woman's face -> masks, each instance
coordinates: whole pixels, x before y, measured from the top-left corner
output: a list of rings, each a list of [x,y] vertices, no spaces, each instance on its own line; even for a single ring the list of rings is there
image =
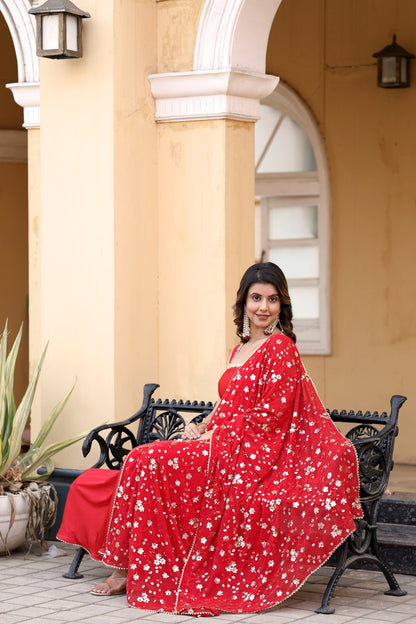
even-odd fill
[[[258,283],[254,283],[249,288],[246,300],[246,309],[250,322],[251,333],[256,330],[263,331],[273,322],[278,319],[281,307],[280,301],[276,287],[272,284]]]

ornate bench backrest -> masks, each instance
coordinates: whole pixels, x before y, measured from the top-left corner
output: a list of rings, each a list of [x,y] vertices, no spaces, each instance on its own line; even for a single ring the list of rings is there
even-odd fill
[[[170,440],[179,438],[184,429],[186,423],[191,420],[194,422],[200,422],[213,410],[213,405],[210,401],[209,403],[193,401],[159,400],[155,401],[151,399],[149,406],[140,421],[138,432],[136,440],[138,445],[159,440]]]
[[[184,429],[185,423],[190,421],[199,422],[214,408],[211,402],[155,400],[151,396],[159,386],[155,384],[145,384],[142,407],[127,420],[109,425],[103,425],[94,429],[87,435],[82,448],[84,457],[88,454],[94,441],[98,443],[101,453],[94,467],[106,466],[111,469],[120,469],[125,457],[131,449],[138,445],[159,440],[168,440],[178,438]],[[394,443],[398,431],[397,422],[399,409],[406,398],[396,395],[391,398],[391,412],[389,416],[384,412],[380,415],[376,412],[352,412],[332,410],[329,414],[334,422],[353,423],[358,424],[346,434],[356,447],[359,463],[362,502],[378,499],[383,493],[387,485],[388,477],[393,464],[392,460]],[[132,425],[138,422],[137,435]]]
[[[99,459],[92,467],[100,467],[104,465],[111,469],[120,469],[125,457],[132,449],[138,445],[160,440],[170,440],[179,438],[185,427],[185,423],[190,421],[199,422],[213,410],[213,402],[200,402],[159,400],[155,401],[152,397],[153,392],[158,388],[158,384],[146,384],[144,388],[144,397],[142,406],[136,413],[127,420],[109,425],[100,426],[90,432],[83,443],[82,451],[84,456],[88,454],[94,441],[98,443],[101,451]],[[137,435],[134,434],[131,425],[138,421]]]
[[[386,489],[390,472],[393,467],[393,458],[394,442],[398,432],[398,427],[397,423],[399,410],[406,398],[395,394],[391,399],[391,411],[389,415],[384,411],[381,415],[377,412],[356,412],[343,410],[339,412],[335,410],[328,412],[334,422],[343,423],[358,423],[345,436],[353,442],[357,453],[359,465],[360,487],[360,497],[362,503],[368,503],[380,499]]]

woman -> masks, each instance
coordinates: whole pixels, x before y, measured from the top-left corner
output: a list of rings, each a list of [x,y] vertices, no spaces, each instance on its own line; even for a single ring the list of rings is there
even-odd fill
[[[181,441],[159,442],[134,448],[123,463],[108,524],[103,562],[117,569],[107,580],[92,590],[97,594],[121,593],[127,585],[128,604],[140,608],[198,615],[216,615],[220,612],[255,612],[274,606],[295,592],[355,528],[354,519],[361,517],[357,463],[354,447],[336,429],[326,412],[300,360],[293,333],[291,304],[284,275],[274,263],[259,263],[249,268],[242,278],[235,306],[235,321],[241,342],[233,351],[228,367],[219,382],[220,402],[203,424],[187,426]],[[57,535],[68,542],[65,528]]]

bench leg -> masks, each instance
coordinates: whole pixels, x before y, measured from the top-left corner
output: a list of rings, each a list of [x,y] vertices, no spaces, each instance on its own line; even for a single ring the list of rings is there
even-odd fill
[[[335,612],[335,608],[330,608],[329,604],[337,584],[343,573],[346,568],[347,555],[348,551],[348,544],[346,540],[339,548],[337,559],[336,567],[328,583],[323,596],[321,606],[315,610],[315,613],[326,614],[332,614]]]
[[[83,574],[78,574],[78,569],[80,565],[83,558],[87,551],[82,547],[80,547],[75,554],[71,564],[68,572],[62,575],[65,578],[72,579],[76,579],[83,578]]]
[[[389,589],[384,592],[385,595],[403,596],[408,593],[401,589],[394,575],[386,564],[375,555],[367,554],[363,556],[358,555],[347,558],[348,546],[347,541],[341,546],[342,550],[339,555],[336,567],[332,576],[328,583],[322,600],[321,607],[315,610],[316,613],[327,614],[333,614],[336,609],[328,607],[335,589],[345,569],[349,568],[354,562],[362,560],[370,561],[377,565],[377,566],[384,575],[389,585]]]
[[[394,575],[388,566],[381,560],[377,556],[373,559],[383,573],[389,585],[389,589],[384,592],[385,595],[402,596],[406,595],[408,593],[401,589]]]
[[[389,585],[390,589],[384,592],[387,595],[402,596],[407,594],[407,592],[401,589],[394,575],[387,564],[383,561],[381,556],[377,539],[377,532],[373,530],[371,538],[371,550],[374,555],[374,559],[372,559],[383,573]]]

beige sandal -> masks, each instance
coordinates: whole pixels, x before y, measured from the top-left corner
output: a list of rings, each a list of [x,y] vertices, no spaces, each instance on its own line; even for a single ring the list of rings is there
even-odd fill
[[[104,596],[121,595],[126,593],[126,586],[127,578],[125,577],[113,578],[115,577],[110,576],[101,583],[91,589],[91,594],[98,596]],[[105,585],[108,587],[108,591],[104,592],[97,591],[98,587]]]

